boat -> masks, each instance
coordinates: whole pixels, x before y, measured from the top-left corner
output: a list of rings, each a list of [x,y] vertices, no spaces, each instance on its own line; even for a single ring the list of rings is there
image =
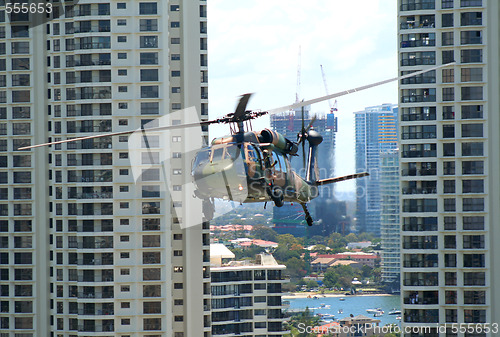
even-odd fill
[[[383,310],[380,308],[377,308],[373,309],[366,309],[366,312],[369,313],[373,313],[380,312],[380,310],[383,314]]]
[[[401,320],[401,316],[397,316],[396,318],[397,320]]]
[[[394,308],[387,314],[390,315],[399,315],[401,314],[401,310],[399,310],[395,308]]]
[[[330,305],[326,305],[325,303],[321,303],[319,308],[322,309],[330,309]]]
[[[339,301],[345,301],[345,298],[341,297],[340,299],[339,297]]]
[[[314,296],[313,299],[318,299],[318,296]]]
[[[343,313],[343,309],[339,309],[338,312],[338,314],[342,314]]]
[[[372,315],[375,317],[379,317],[383,315],[385,313],[382,311],[377,311]]]

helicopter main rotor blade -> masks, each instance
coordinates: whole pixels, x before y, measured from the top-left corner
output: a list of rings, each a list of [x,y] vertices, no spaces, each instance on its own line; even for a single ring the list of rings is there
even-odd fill
[[[253,93],[248,93],[243,95],[242,95],[236,108],[233,116],[233,120],[235,121],[239,121],[244,116],[245,116],[246,111],[246,107],[250,98],[251,98],[252,94]]]
[[[123,135],[127,135],[132,134],[136,132],[153,132],[170,130],[208,125],[213,123],[217,123],[219,121],[213,120],[209,121],[175,125],[170,126],[156,127],[145,129],[141,128],[141,129],[103,134],[87,136],[79,137],[63,140],[51,142],[18,148],[17,150],[24,150],[41,147],[60,144],[78,141],[92,139],[114,136]]]
[[[456,62],[449,63],[427,69],[396,77],[388,79],[382,81],[359,87],[348,90],[343,91],[309,100],[295,103],[290,105],[283,106],[278,108],[267,110],[270,115],[295,109],[327,100],[364,90],[379,86],[388,83],[408,78],[425,73],[431,71],[446,67],[451,66],[456,64]]]

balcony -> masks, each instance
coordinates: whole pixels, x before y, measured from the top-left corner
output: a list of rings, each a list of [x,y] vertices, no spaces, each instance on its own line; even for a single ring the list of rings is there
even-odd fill
[[[113,299],[114,297],[114,292],[102,292],[96,291],[98,292],[78,292],[78,298],[83,299]]]
[[[427,65],[435,65],[436,63],[435,58],[412,58],[408,59],[402,59],[400,64],[402,65],[400,66],[408,66]]]
[[[435,39],[421,39],[419,40],[415,40],[403,41],[400,43],[400,47],[403,48],[409,48],[422,47],[426,47],[435,46]]]
[[[436,100],[436,95],[424,94],[417,94],[413,95],[407,95],[401,96],[401,103],[406,103],[425,102],[435,102]]]
[[[429,21],[428,20],[420,22],[416,21],[411,21],[403,22],[400,24],[400,28],[401,30],[410,29],[416,29],[429,28],[433,28],[435,27],[435,23],[433,21]]]
[[[435,169],[405,169],[401,170],[401,175],[404,176],[433,176],[437,174],[437,170]]]
[[[435,194],[437,193],[437,189],[435,187],[427,188],[419,188],[409,187],[406,187],[402,188],[402,194],[410,195],[413,194]]]
[[[403,11],[424,10],[430,10],[435,9],[435,0],[424,0],[420,1],[409,1],[406,3],[401,5],[400,10]]]

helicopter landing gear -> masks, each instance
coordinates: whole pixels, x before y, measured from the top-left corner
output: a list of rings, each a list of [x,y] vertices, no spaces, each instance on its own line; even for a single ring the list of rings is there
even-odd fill
[[[278,186],[274,185],[272,186],[267,188],[267,192],[270,197],[274,203],[276,207],[282,207],[284,204],[284,194],[282,188]]]
[[[301,203],[301,205],[304,211],[305,215],[305,219],[309,227],[313,225],[313,220],[309,211],[306,204],[305,203]]]
[[[203,199],[202,204],[202,208],[203,214],[206,220],[207,221],[211,221],[213,218],[215,209],[214,205],[213,200],[207,199]]]

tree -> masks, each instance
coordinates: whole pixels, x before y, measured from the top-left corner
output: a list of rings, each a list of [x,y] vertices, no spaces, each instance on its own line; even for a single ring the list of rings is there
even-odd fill
[[[281,235],[278,235],[277,239],[279,244],[284,246],[288,249],[289,249],[295,244],[300,244],[299,240],[297,238],[290,234],[285,234]]]
[[[334,287],[337,285],[338,281],[339,278],[337,273],[331,268],[329,268],[324,274],[323,284],[327,287],[330,288]]]
[[[314,280],[309,280],[308,282],[307,280],[306,287],[309,288],[314,288],[318,287],[318,282]]]
[[[273,229],[263,225],[258,225],[253,227],[253,229],[251,233],[255,239],[259,239],[263,240],[276,242],[277,240],[278,235]]]
[[[358,242],[358,237],[353,233],[348,234],[345,238],[348,243],[352,242]]]
[[[295,257],[293,257],[285,262],[286,267],[286,272],[289,274],[291,279],[298,279],[304,277],[306,273],[305,268],[305,262]]]

